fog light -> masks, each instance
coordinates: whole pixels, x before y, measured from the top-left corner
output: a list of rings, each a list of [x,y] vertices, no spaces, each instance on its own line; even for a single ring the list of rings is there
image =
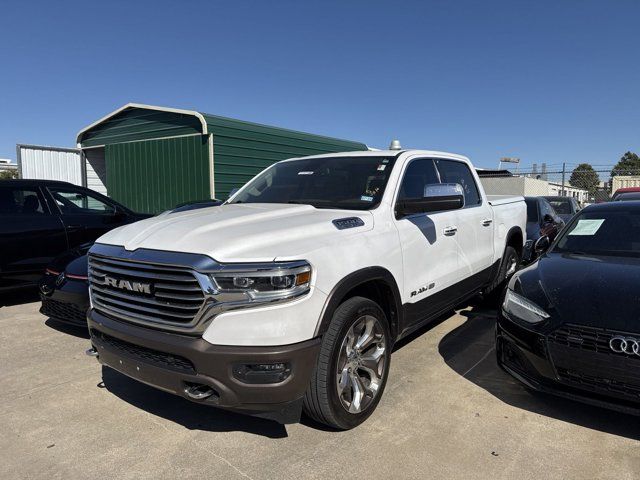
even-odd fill
[[[291,367],[289,363],[279,362],[275,363],[251,364],[237,364],[233,366],[233,373],[234,377],[244,383],[255,384],[260,384],[279,383],[287,379],[291,372]]]

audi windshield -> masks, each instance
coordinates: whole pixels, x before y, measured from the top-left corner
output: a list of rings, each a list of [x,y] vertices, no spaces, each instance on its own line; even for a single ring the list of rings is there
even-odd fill
[[[616,209],[606,208],[584,211],[576,217],[563,232],[552,251],[560,253],[567,253],[579,255],[625,256],[640,257],[640,208],[621,208]]]
[[[363,210],[369,210],[379,205],[395,161],[395,157],[371,156],[356,156],[352,157],[332,157],[312,158],[280,162],[267,169],[247,185],[228,203],[262,203],[305,204],[320,208]]]

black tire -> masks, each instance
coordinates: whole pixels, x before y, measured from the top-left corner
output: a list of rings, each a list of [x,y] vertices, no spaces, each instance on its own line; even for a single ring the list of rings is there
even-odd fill
[[[384,312],[375,302],[363,297],[352,297],[345,301],[336,309],[326,332],[323,336],[319,357],[311,377],[310,384],[304,397],[303,408],[306,415],[318,422],[340,430],[345,430],[353,428],[365,421],[375,409],[383,393],[388,376],[392,343],[387,319]],[[350,413],[338,393],[338,361],[345,358],[340,355],[348,334],[352,328],[357,327],[365,316],[375,317],[379,326],[378,330],[384,337],[384,342],[376,341],[377,349],[382,343],[385,345],[384,364],[381,368],[381,380],[375,394],[370,398],[367,407],[358,413]],[[374,347],[373,342],[369,348]]]
[[[497,301],[504,287],[510,278],[519,268],[521,260],[516,250],[512,246],[507,246],[502,259],[499,271],[492,283],[484,290],[484,296],[489,300],[495,300]],[[508,271],[515,260],[515,271],[509,273]]]

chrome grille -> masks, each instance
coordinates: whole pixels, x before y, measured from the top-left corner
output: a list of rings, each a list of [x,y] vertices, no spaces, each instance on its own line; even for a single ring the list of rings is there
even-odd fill
[[[110,317],[129,322],[178,330],[188,330],[194,327],[198,320],[198,314],[204,303],[205,296],[198,280],[191,270],[180,267],[132,261],[93,255],[89,255],[89,275],[91,298],[94,309]],[[120,288],[121,285],[134,288]],[[148,291],[143,291],[143,287],[148,287]]]

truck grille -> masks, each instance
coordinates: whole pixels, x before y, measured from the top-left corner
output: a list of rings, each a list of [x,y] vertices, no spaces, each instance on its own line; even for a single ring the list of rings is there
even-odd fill
[[[94,309],[103,314],[119,320],[174,330],[188,330],[194,327],[198,320],[197,315],[203,305],[205,299],[204,294],[197,279],[191,271],[185,268],[139,262],[89,255],[89,275],[91,298]]]

